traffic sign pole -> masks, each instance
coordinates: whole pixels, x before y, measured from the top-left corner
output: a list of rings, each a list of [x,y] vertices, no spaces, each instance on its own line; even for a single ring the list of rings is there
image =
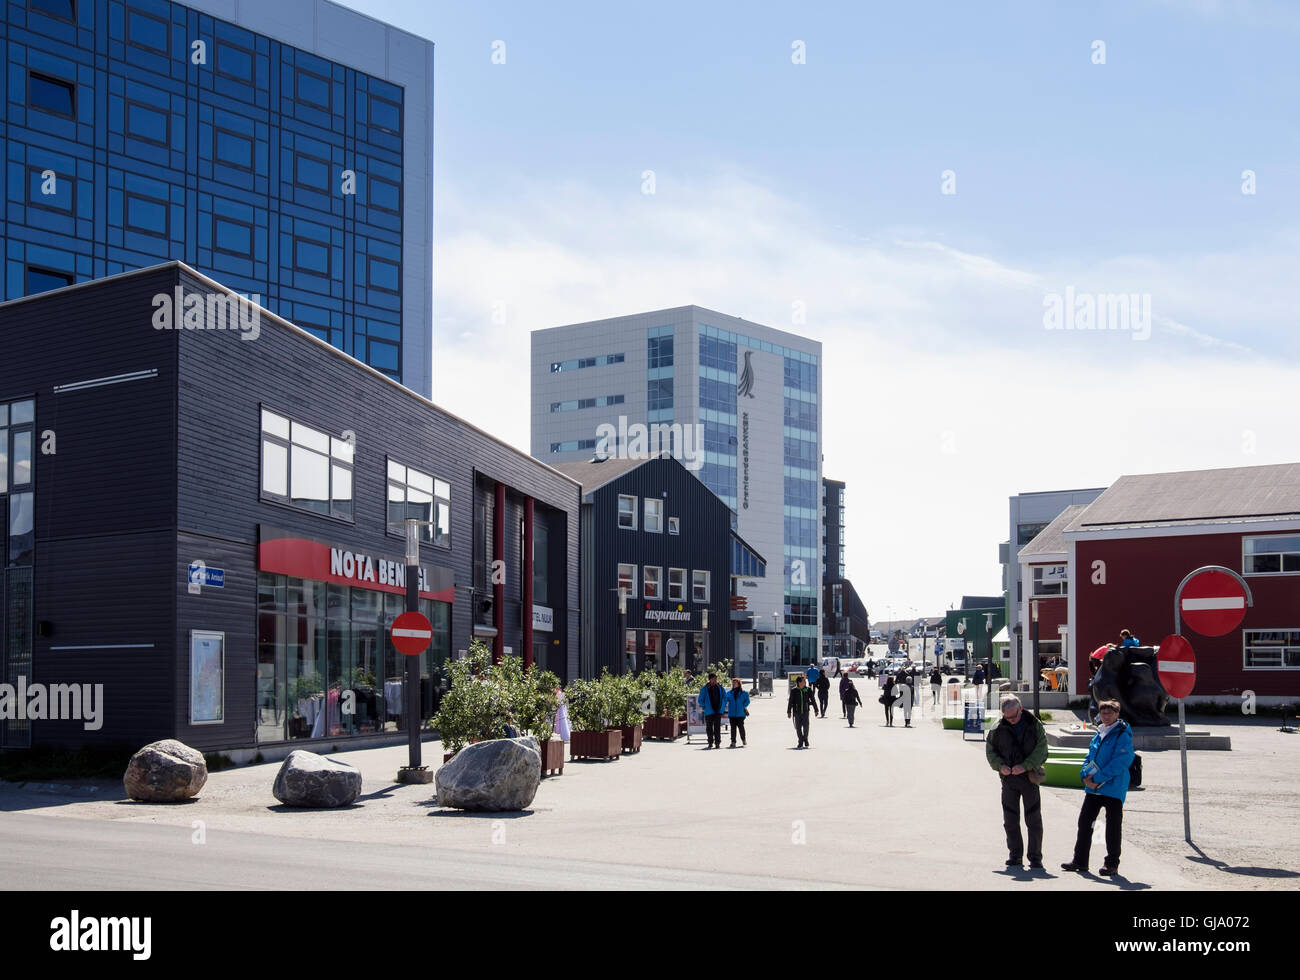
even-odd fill
[[[1198,568],[1187,574],[1176,590],[1174,600],[1174,634],[1161,643],[1161,654],[1166,646],[1177,649],[1176,659],[1168,660],[1159,654],[1157,664],[1162,684],[1177,691],[1185,840],[1191,843],[1185,719],[1185,698],[1193,690],[1195,678],[1195,659],[1190,646],[1182,637],[1181,630],[1184,616],[1193,630],[1207,636],[1223,636],[1237,628],[1244,618],[1246,609],[1253,606],[1253,592],[1240,574],[1225,566],[1211,565]]]

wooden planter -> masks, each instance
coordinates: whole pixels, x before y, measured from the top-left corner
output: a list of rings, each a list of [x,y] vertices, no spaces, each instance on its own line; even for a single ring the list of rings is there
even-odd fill
[[[646,739],[653,739],[674,740],[682,735],[684,726],[681,720],[677,718],[661,717],[649,717],[645,718],[643,734]]]
[[[639,752],[642,745],[643,725],[636,725],[634,726],[622,726],[618,729],[621,733],[622,737],[622,752]]]
[[[543,779],[549,774],[562,774],[564,765],[564,742],[557,740],[540,741],[541,761],[541,771]]]
[[[597,732],[583,731],[575,731],[571,733],[570,750],[570,759],[611,759],[618,758],[622,751],[622,731],[617,728]]]

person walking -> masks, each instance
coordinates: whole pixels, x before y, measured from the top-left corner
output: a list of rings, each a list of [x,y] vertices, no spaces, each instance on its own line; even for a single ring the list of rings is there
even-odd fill
[[[1086,871],[1095,821],[1103,808],[1106,812],[1106,828],[1105,835],[1107,854],[1099,874],[1104,876],[1117,875],[1121,851],[1123,807],[1130,781],[1130,770],[1134,757],[1131,727],[1120,718],[1120,706],[1116,700],[1104,700],[1098,706],[1098,732],[1092,739],[1081,772],[1086,791],[1078,822],[1078,831],[1072,861],[1061,866],[1066,871]]]
[[[1049,748],[1044,728],[1038,718],[1023,709],[1022,703],[1014,696],[1007,696],[1001,701],[1002,718],[989,734],[986,744],[986,758],[989,764],[1000,776],[1004,828],[1009,856],[1005,864],[1009,867],[1021,865],[1026,855],[1025,842],[1020,829],[1021,805],[1023,801],[1024,820],[1028,835],[1027,857],[1031,869],[1042,869],[1043,827],[1039,786],[1031,780],[1029,773],[1040,769],[1047,759]]]
[[[893,680],[888,674],[882,673],[881,678],[882,683],[881,690],[880,703],[884,705],[887,727],[893,727],[893,708],[896,698],[894,691],[896,685]]]
[[[750,694],[743,689],[741,679],[732,677],[732,687],[726,692],[725,703],[725,710],[728,717],[731,736],[730,748],[735,748],[738,734],[743,746],[747,745],[747,741],[745,729],[745,720],[748,715],[748,708],[750,701]]]
[[[810,690],[814,689],[821,672],[815,664],[809,667],[806,673],[807,684],[809,685]]]
[[[856,687],[850,679],[847,688],[841,685],[841,700],[850,729],[854,727],[854,720],[856,707],[862,704],[861,697]]]
[[[848,696],[847,692],[851,689],[855,690],[851,679],[847,673],[842,673],[840,678],[839,689],[839,695],[842,707],[842,717],[847,717],[847,708],[846,701]]]
[[[809,711],[814,710],[814,692],[807,686],[806,677],[797,677],[796,687],[791,689],[787,705],[787,717],[793,719],[798,741],[797,748],[809,748],[808,738],[809,734]]]
[[[943,682],[943,677],[941,669],[936,665],[933,669],[930,676],[930,685],[932,693],[932,706],[937,706],[941,689]]]
[[[976,666],[974,675],[972,677],[972,681],[975,687],[975,700],[983,702],[983,687],[985,680],[985,673],[983,664],[981,663]]]
[[[823,670],[817,679],[816,684],[816,688],[820,711],[820,716],[824,719],[826,712],[830,686],[830,680],[827,671]]]
[[[905,673],[900,673],[894,691],[902,710],[905,721],[905,727],[911,728],[910,722],[913,704],[913,688]]]
[[[720,686],[717,673],[710,673],[707,678],[707,682],[700,690],[697,701],[703,708],[705,717],[707,748],[721,748],[721,722],[723,714],[725,693]]]

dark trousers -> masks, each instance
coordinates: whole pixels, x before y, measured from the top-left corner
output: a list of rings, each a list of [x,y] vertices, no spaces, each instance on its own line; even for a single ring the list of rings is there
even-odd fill
[[[736,717],[732,716],[729,720],[732,747],[736,745],[738,735],[742,743],[746,742],[745,721],[744,717]]]
[[[720,746],[721,742],[721,725],[722,717],[720,713],[718,714],[708,715],[705,717],[706,727],[706,734],[707,744]]]
[[[857,705],[856,701],[845,701],[843,703],[850,726],[854,724],[855,713]]]
[[[1002,777],[1002,808],[1009,860],[1019,860],[1027,856],[1030,863],[1042,863],[1043,826],[1041,815],[1041,799],[1039,787],[1031,782],[1026,774]],[[1026,854],[1020,827],[1020,811],[1023,799],[1024,819],[1028,832],[1028,850]]]
[[[828,691],[823,691],[819,690],[818,695],[820,706],[820,713],[824,718],[828,702]]]
[[[1073,863],[1082,868],[1087,868],[1094,824],[1103,808],[1106,812],[1106,823],[1105,838],[1107,851],[1105,866],[1109,868],[1118,868],[1121,850],[1122,818],[1122,801],[1116,798],[1099,794],[1090,793],[1085,796],[1078,822],[1078,834],[1075,845]]]
[[[808,743],[809,727],[809,714],[796,712],[792,715],[799,745],[804,745]]]
[[[893,726],[893,707],[894,701],[890,699],[885,706],[885,713],[887,725]]]

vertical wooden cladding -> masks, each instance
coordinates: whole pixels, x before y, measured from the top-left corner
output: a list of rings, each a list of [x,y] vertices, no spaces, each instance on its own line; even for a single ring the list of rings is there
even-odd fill
[[[1242,534],[1236,533],[1158,536],[1137,538],[1078,540],[1075,553],[1076,601],[1073,634],[1076,639],[1071,666],[1087,677],[1086,659],[1091,650],[1107,642],[1117,642],[1120,629],[1129,628],[1144,644],[1155,645],[1174,630],[1173,609],[1175,590],[1184,576],[1198,567],[1215,563],[1242,572]],[[1184,626],[1183,631],[1197,656],[1197,682],[1192,697],[1239,694],[1244,689],[1254,690],[1259,696],[1295,696],[1298,676],[1294,670],[1243,669],[1243,630],[1300,629],[1300,575],[1254,575],[1245,577],[1254,595],[1254,606],[1248,609],[1241,627],[1222,637],[1204,637]],[[1092,585],[1094,561],[1105,561],[1106,585]]]
[[[35,621],[51,624],[51,635],[35,637],[31,680],[46,684],[104,684],[103,726],[93,733],[75,721],[38,721],[33,724],[33,745],[137,744],[169,734],[173,664],[173,570],[175,562],[175,426],[176,334],[152,329],[152,296],[171,290],[175,270],[161,269],[6,305],[0,313],[0,400],[35,394],[37,445],[52,437],[55,453],[35,455],[36,520]],[[150,371],[157,376],[55,393],[54,387]]]
[[[617,593],[617,567],[620,562],[638,565],[637,595],[630,602],[645,603],[643,570],[646,565],[663,567],[662,593],[667,603],[669,567],[687,570],[685,605],[692,609],[706,608],[691,601],[691,570],[710,570],[710,602],[709,657],[715,661],[731,655],[729,620],[730,560],[730,509],[682,464],[673,459],[651,459],[594,491],[590,512],[590,589],[584,585],[584,600],[593,610],[592,672],[597,675],[604,666],[617,673],[622,667],[622,638],[618,634]],[[618,498],[620,494],[637,497],[636,531],[621,529],[618,524]],[[646,497],[664,501],[661,533],[646,533],[644,527]],[[680,534],[674,535],[667,531],[670,516],[680,519]],[[591,467],[590,482],[600,480],[600,466]],[[672,632],[667,624],[662,632]]]

